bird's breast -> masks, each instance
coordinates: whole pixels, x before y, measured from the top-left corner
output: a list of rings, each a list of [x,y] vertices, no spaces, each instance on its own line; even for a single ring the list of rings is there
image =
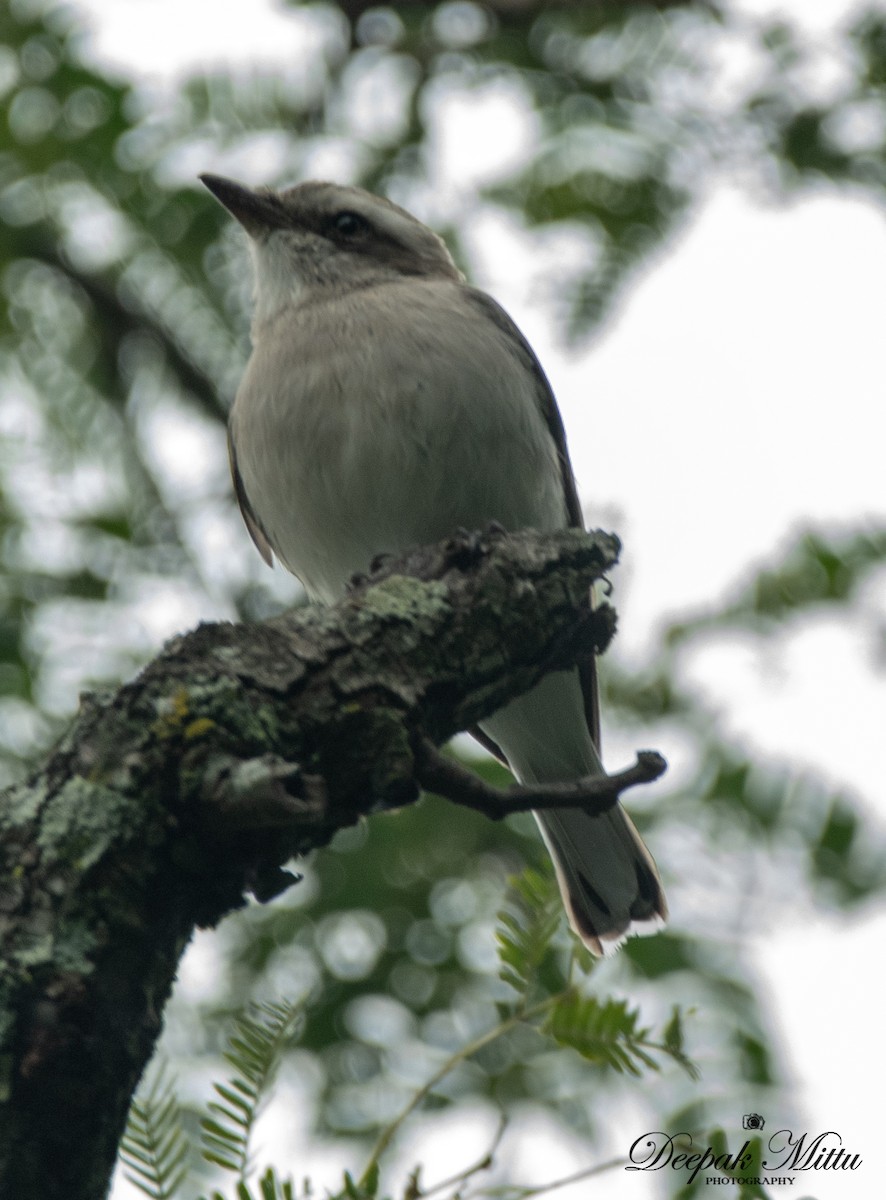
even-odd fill
[[[245,493],[275,552],[317,598],[335,600],[352,574],[366,569],[373,555],[443,538],[458,526],[479,527],[494,519],[509,527],[554,527],[564,524],[563,497],[555,448],[541,416],[535,381],[495,326],[472,313],[453,311],[453,285],[441,296],[355,295],[342,302],[297,309],[264,333],[255,348],[232,413],[232,434]]]

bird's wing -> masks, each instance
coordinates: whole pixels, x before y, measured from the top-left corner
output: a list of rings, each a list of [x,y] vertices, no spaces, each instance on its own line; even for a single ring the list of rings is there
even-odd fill
[[[237,464],[235,445],[229,427],[228,432],[228,447],[230,468],[236,496],[244,522],[253,541],[264,560],[269,566],[273,566],[273,549],[249,501]]]
[[[569,526],[583,528],[584,522],[574,474],[568,452],[564,425],[550,384],[540,363],[530,345],[515,323],[501,306],[487,294],[476,289],[467,288],[468,298],[485,317],[492,321],[517,350],[526,367],[534,375],[539,410],[556,448]],[[580,660],[579,670],[588,729],[599,754],[601,746],[599,691],[595,655]],[[479,730],[471,730],[485,747],[502,760],[504,756],[496,745]]]

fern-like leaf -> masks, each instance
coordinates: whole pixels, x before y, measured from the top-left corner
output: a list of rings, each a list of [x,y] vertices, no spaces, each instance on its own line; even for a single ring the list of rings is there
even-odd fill
[[[377,1162],[369,1174],[360,1181],[355,1181],[348,1171],[344,1171],[342,1190],[330,1199],[333,1200],[375,1200],[379,1181],[379,1170]]]
[[[165,1068],[161,1068],[143,1095],[136,1096],[132,1102],[120,1148],[120,1156],[125,1168],[126,1178],[152,1200],[172,1200],[186,1173],[185,1160],[189,1150],[172,1081],[166,1077]]]
[[[697,1071],[682,1049],[682,1030],[681,1019],[675,1010],[661,1040],[653,1039],[650,1029],[639,1026],[639,1011],[628,1007],[625,1001],[610,999],[602,1000],[573,991],[564,995],[553,1008],[546,1022],[547,1031],[559,1042],[574,1049],[588,1060],[611,1068],[619,1072],[640,1076],[644,1068],[656,1071],[660,1069],[654,1054],[664,1054],[676,1062],[692,1076]]]
[[[238,1175],[242,1188],[251,1169],[250,1146],[252,1132],[285,1050],[293,1039],[301,1023],[302,1007],[295,1003],[266,1003],[238,1017],[224,1056],[236,1073],[226,1084],[213,1083],[218,1100],[210,1102],[208,1108],[213,1115],[201,1121],[204,1158]]]
[[[762,1140],[758,1137],[749,1139],[747,1153],[751,1165],[743,1171],[732,1166],[719,1165],[716,1169],[721,1177],[717,1182],[722,1183],[728,1180],[735,1186],[729,1187],[728,1194],[736,1200],[772,1200],[772,1193],[763,1188],[758,1178],[763,1174],[761,1164],[763,1153]],[[676,1200],[690,1200],[710,1193],[709,1185],[712,1181],[709,1172],[700,1172],[691,1182],[687,1182],[679,1191]],[[700,1138],[701,1145],[706,1140],[716,1158],[721,1161],[727,1156],[735,1158],[735,1148],[730,1149],[725,1132],[720,1127],[710,1131],[706,1139]]]
[[[514,989],[524,1003],[537,979],[539,971],[549,951],[551,943],[561,919],[562,907],[556,882],[552,872],[548,875],[528,867],[519,875],[511,878],[504,904],[498,915],[496,936],[500,966],[499,977]]]
[[[684,1043],[683,1013],[679,1006],[674,1006],[671,1017],[663,1031],[663,1042],[666,1053],[693,1079],[698,1078],[699,1070],[685,1052]]]
[[[281,1181],[272,1168],[268,1168],[259,1181],[261,1200],[295,1200],[295,1190],[291,1180]]]

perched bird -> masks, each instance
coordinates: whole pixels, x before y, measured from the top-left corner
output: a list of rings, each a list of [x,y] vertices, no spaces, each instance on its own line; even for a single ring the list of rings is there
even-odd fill
[[[267,563],[276,556],[303,584],[310,598],[328,604],[340,599],[351,576],[366,570],[373,556],[443,539],[459,527],[478,529],[494,521],[509,529],[554,530],[583,522],[560,416],[549,383],[527,340],[493,298],[466,285],[441,238],[400,207],[358,188],[311,181],[282,191],[254,190],[215,175],[202,175],[203,183],[247,231],[255,267],[253,350],[230,416],[229,445],[235,489],[247,528]],[[662,924],[667,910],[655,864],[621,805],[598,817],[567,808],[537,814],[572,926],[594,954],[614,948],[629,932],[653,931]],[[550,675],[481,724],[484,739],[495,745],[519,781],[538,785],[601,773],[594,672],[575,670]]]

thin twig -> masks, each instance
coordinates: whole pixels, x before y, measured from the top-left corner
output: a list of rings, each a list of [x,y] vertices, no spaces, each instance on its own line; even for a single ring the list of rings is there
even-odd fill
[[[422,1087],[416,1091],[395,1119],[382,1131],[371,1153],[368,1163],[361,1176],[360,1182],[363,1186],[405,1122],[435,1088],[459,1063],[468,1059],[499,1037],[520,1025],[540,1015],[562,998],[560,994],[548,997],[527,1009],[521,1009],[448,1057]]]
[[[506,1186],[500,1189],[490,1189],[476,1195],[498,1196],[511,1200],[528,1200],[532,1197],[542,1195],[606,1172],[623,1165],[629,1161],[624,1157],[619,1157],[579,1171],[550,1183],[534,1186]]]
[[[419,1188],[414,1194],[418,1200],[423,1200],[435,1193],[457,1184],[466,1182],[471,1176],[488,1169],[493,1165],[494,1157],[508,1124],[508,1118],[506,1114],[502,1114],[497,1128],[489,1147],[482,1157],[468,1167],[428,1188]]]
[[[653,781],[665,772],[667,763],[657,751],[638,751],[634,766],[612,775],[588,776],[575,781],[534,786],[515,785],[505,790],[494,787],[443,754],[426,738],[419,738],[414,745],[416,779],[425,790],[432,791],[454,802],[478,810],[494,820],[519,812],[567,807],[579,808],[593,815],[603,814],[616,804],[621,793],[631,787]]]

